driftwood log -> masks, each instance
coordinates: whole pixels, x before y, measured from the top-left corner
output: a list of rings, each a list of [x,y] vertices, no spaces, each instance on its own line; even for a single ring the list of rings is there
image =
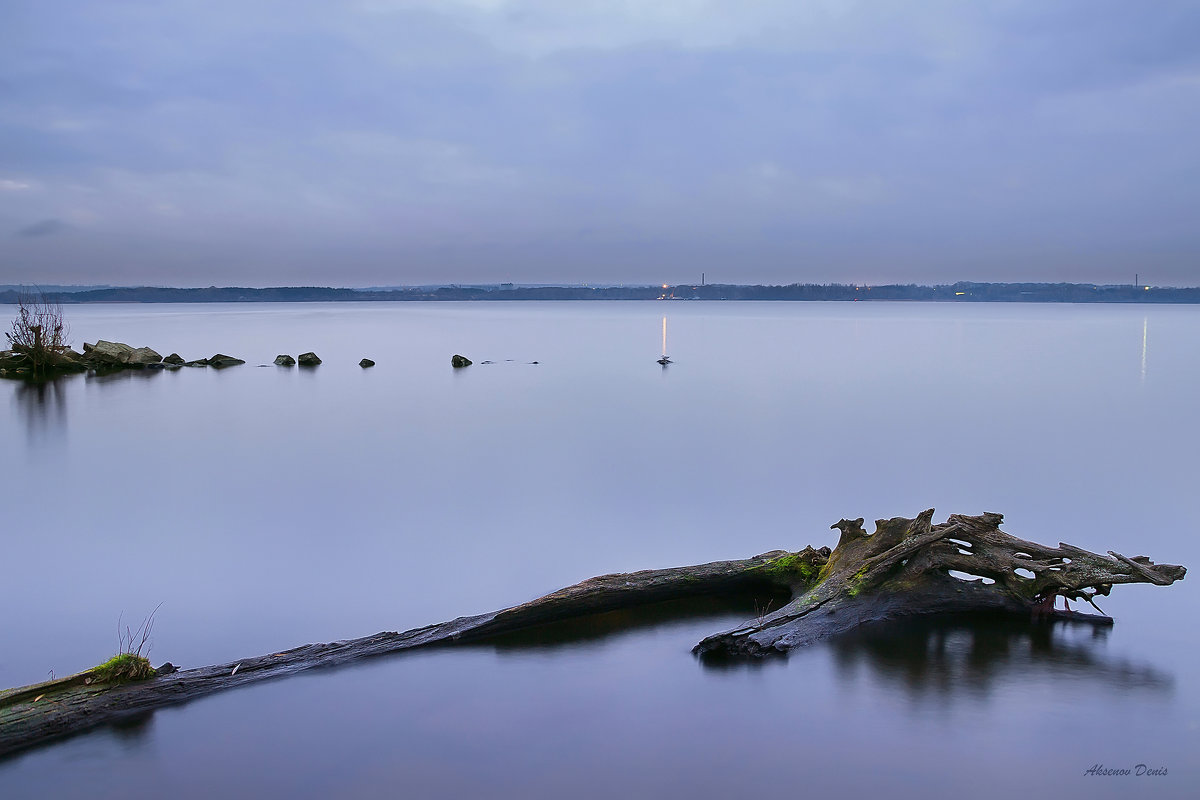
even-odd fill
[[[761,655],[788,650],[868,623],[910,616],[979,611],[1002,611],[1032,617],[1074,618],[1111,625],[1110,617],[1054,610],[1056,596],[1092,602],[1115,584],[1140,582],[1167,585],[1185,576],[1184,566],[1154,564],[1144,557],[1103,556],[1063,544],[1053,549],[999,532],[1002,515],[952,516],[946,523],[931,525],[931,509],[912,519],[879,520],[874,535],[864,532],[861,519],[836,523],[842,534],[837,547],[764,553],[749,559],[596,577],[515,607],[402,632],[385,632],[362,638],[302,647],[213,666],[180,670],[166,663],[151,680],[113,685],[99,681],[92,670],[54,681],[0,692],[0,757],[61,737],[252,682],[414,648],[480,642],[549,623],[663,601],[749,593],[785,599],[777,611],[762,614],[742,626],[704,639],[694,650],[706,657]]]

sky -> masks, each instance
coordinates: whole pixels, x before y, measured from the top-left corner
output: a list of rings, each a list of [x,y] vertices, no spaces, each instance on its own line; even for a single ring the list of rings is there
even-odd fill
[[[945,283],[960,280],[1085,282],[1200,286],[1200,1],[1000,0],[989,2],[810,0],[345,0],[341,2],[213,0],[0,0],[0,283],[164,285],[386,285],[495,282],[614,283],[724,283]]]

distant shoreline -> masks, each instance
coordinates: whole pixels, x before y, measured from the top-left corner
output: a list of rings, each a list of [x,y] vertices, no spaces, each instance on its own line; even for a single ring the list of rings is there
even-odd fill
[[[460,286],[456,285],[377,289],[361,289],[318,287],[284,287],[262,288],[232,287],[185,288],[155,287],[56,288],[43,294],[47,300],[64,304],[93,303],[335,302],[405,302],[551,300],[698,300],[866,301],[893,300],[956,302],[1121,303],[1200,304],[1200,287],[1168,287],[1058,283],[957,283],[948,285],[899,285],[803,284],[781,285],[694,284],[667,286],[524,286],[508,284]],[[16,304],[20,289],[0,289],[0,304]]]

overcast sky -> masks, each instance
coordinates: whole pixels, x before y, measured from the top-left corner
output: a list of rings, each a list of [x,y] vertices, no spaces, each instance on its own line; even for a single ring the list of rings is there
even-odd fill
[[[347,0],[343,2],[186,0],[0,0],[0,283],[107,283],[173,285],[360,285],[446,282],[692,282],[704,271],[710,282],[947,282],[961,279],[1122,282],[1200,285],[1200,2],[1118,0],[977,2],[809,0]]]

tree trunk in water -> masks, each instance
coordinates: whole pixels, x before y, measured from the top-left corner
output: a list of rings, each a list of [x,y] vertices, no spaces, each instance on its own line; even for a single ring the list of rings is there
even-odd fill
[[[1103,556],[1063,544],[1053,549],[999,532],[1000,514],[952,515],[946,523],[931,525],[931,509],[912,519],[879,520],[874,535],[865,534],[861,519],[836,523],[842,534],[836,549],[808,547],[798,552],[774,551],[748,559],[596,577],[512,608],[425,627],[324,644],[312,644],[228,663],[181,671],[165,664],[151,680],[116,685],[100,683],[92,671],[37,685],[0,692],[0,757],[57,738],[252,682],[414,648],[483,641],[552,622],[658,602],[748,592],[791,595],[790,602],[735,629],[706,638],[694,650],[706,657],[779,653],[870,622],[917,615],[998,610],[1026,615],[1063,616],[1052,608],[1056,596],[1091,602],[1114,584],[1144,582],[1165,586],[1185,576],[1184,566],[1155,565],[1145,557]],[[992,583],[959,580],[949,574],[950,569],[989,579]],[[1080,615],[1088,620],[1112,623],[1108,617]]]

